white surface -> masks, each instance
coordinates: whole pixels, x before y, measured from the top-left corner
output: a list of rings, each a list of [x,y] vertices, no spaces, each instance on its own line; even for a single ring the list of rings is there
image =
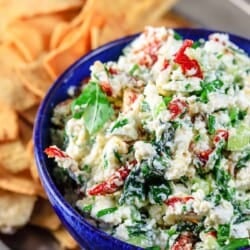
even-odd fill
[[[229,32],[237,34],[245,37],[249,39],[250,37],[250,15],[248,15],[250,6],[250,0],[208,0],[180,0],[174,9],[179,13],[194,21],[197,25],[202,27],[215,29]]]

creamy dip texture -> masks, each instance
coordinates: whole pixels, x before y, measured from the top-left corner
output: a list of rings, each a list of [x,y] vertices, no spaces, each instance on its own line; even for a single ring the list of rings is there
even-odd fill
[[[54,145],[45,150],[49,157],[53,157],[61,170],[73,180],[77,187],[78,198],[75,207],[85,215],[95,219],[98,226],[115,237],[135,245],[151,249],[187,250],[192,249],[234,249],[249,245],[250,225],[250,57],[230,41],[227,34],[211,34],[207,40],[194,41],[185,39],[171,29],[147,27],[143,33],[125,48],[118,61],[104,63],[97,60],[91,67],[91,74],[88,84],[84,84],[79,95],[56,106],[52,117]]]

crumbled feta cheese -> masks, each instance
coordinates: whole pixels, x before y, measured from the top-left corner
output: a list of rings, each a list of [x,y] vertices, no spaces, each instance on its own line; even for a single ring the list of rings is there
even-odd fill
[[[134,143],[135,156],[135,160],[136,158],[137,162],[141,162],[143,159],[147,159],[152,158],[155,154],[156,156],[156,152],[152,145],[153,144],[142,142],[144,141],[138,141]]]

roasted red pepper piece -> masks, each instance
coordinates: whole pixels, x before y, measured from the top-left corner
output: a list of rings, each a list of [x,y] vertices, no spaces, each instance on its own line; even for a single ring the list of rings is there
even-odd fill
[[[136,100],[138,96],[137,93],[133,92],[131,92],[129,96],[129,100],[130,104],[133,104]]]
[[[108,180],[96,185],[88,190],[88,194],[91,195],[102,195],[111,194],[118,190],[119,187],[123,185],[124,181],[128,175],[130,171],[128,168],[124,167],[122,167],[108,179]]]
[[[215,133],[215,135],[213,141],[214,143],[218,143],[220,140],[225,139],[223,140],[227,141],[229,136],[229,132],[227,130],[219,129],[221,130],[217,130]]]
[[[215,231],[210,231],[206,234],[209,235],[215,238],[217,237],[217,232]]]
[[[161,67],[162,72],[163,70],[167,69],[167,68],[169,65],[169,60],[165,59],[164,58],[162,69]]]
[[[155,41],[151,43],[150,43],[146,46],[145,46],[143,50],[145,54],[145,55],[139,62],[140,65],[143,65],[147,67],[148,68],[152,66],[157,60],[158,59],[157,52],[160,46],[160,42],[159,41]]]
[[[167,199],[164,203],[169,206],[173,206],[171,207],[175,206],[175,204],[179,202],[181,203],[185,203],[189,201],[189,200],[193,200],[194,198],[191,196],[187,196],[185,197],[172,197]]]
[[[63,151],[56,146],[49,146],[49,147],[44,150],[44,151],[48,156],[49,158],[53,158],[57,157],[62,158],[69,158],[69,156]]]
[[[199,63],[194,59],[190,59],[185,53],[185,50],[193,45],[193,42],[194,41],[186,39],[188,40],[184,40],[183,44],[179,51],[176,54],[174,60],[174,62],[180,65],[182,69],[183,74],[189,76],[197,77],[203,79],[203,74],[200,67]],[[192,70],[194,70],[194,73],[190,75],[187,73]]]
[[[205,150],[199,153],[198,156],[201,162],[202,161],[204,163],[206,163],[208,161],[210,154],[214,151],[212,149],[209,149]]]
[[[119,169],[113,174],[105,181],[96,185],[88,190],[87,193],[94,196],[97,195],[102,195],[111,194],[115,192],[123,185],[125,180],[129,174],[131,170],[126,166],[124,166]],[[136,161],[134,161],[129,164],[131,165],[135,165],[136,163]]]
[[[118,74],[118,71],[115,69],[111,67],[108,69],[108,71],[111,75],[115,75]]]
[[[187,103],[181,100],[177,99],[176,99],[172,101],[168,104],[168,109],[170,110],[171,114],[172,114],[171,119],[175,119],[178,116],[185,112],[187,108]]]
[[[106,93],[108,97],[109,96],[112,96],[112,89],[109,83],[105,82],[102,82],[100,83],[102,91]]]
[[[171,250],[192,250],[193,248],[193,239],[191,235],[189,234],[181,234],[177,239],[175,243],[172,245]]]

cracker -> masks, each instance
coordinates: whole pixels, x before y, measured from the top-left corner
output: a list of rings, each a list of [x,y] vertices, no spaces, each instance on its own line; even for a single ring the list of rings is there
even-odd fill
[[[19,79],[15,74],[15,72],[11,69],[3,67],[0,71],[0,101],[1,101],[7,104],[17,111],[21,111],[29,108],[39,103],[40,99],[33,94],[24,87],[21,83]]]
[[[32,224],[41,227],[54,231],[58,229],[59,228],[61,224],[60,221],[48,201],[43,199],[39,199],[36,204],[30,222]]]
[[[18,227],[22,226],[26,224],[30,218],[31,214],[33,210],[36,199],[37,198],[33,196],[29,196],[21,194],[12,193],[4,191],[1,191],[0,198],[0,227],[3,228],[14,227]]]
[[[53,232],[52,232],[55,238],[59,241],[60,245],[64,248],[72,249],[77,247],[77,243],[75,241],[67,231],[62,227],[57,230]]]
[[[25,171],[21,173],[16,175],[5,172],[0,173],[0,189],[12,192],[17,193],[34,196],[37,195],[42,196],[40,197],[45,197],[45,195],[40,183],[34,182],[29,172]]]
[[[27,151],[30,161],[30,172],[32,177],[34,181],[38,182],[40,181],[38,172],[34,156],[34,150],[33,139],[32,141],[31,139],[27,145]]]
[[[70,31],[70,36],[65,37],[63,42],[58,49],[54,50],[45,57],[44,62],[44,66],[49,74],[54,79],[60,75],[60,74],[66,70],[66,68],[90,50],[90,26],[101,22],[102,17],[94,15],[96,13],[89,13],[85,18],[84,22],[78,27]]]
[[[8,67],[20,66],[25,65],[25,60],[14,45],[9,43],[2,43],[4,44],[0,44],[0,60],[1,68],[3,68],[3,66]]]
[[[38,30],[30,24],[26,24],[24,23],[20,22],[8,29],[8,36],[6,40],[13,43],[22,55],[26,62],[30,62],[37,58],[44,50],[44,46],[43,39],[42,35],[39,30]],[[31,37],[31,33],[32,35],[32,40]]]
[[[35,95],[41,98],[43,98],[51,85],[52,85],[53,81],[41,63],[41,61],[37,61],[35,62],[30,64],[25,67],[24,67],[17,69],[17,73],[20,78],[21,81],[27,89]]]
[[[20,139],[23,145],[26,147],[30,140],[31,140],[32,136],[32,127],[29,123],[24,120],[20,118],[18,119],[19,129],[19,133]]]
[[[35,121],[36,116],[39,106],[37,105],[33,105],[35,106],[31,106],[31,107],[20,112],[19,113],[19,114],[25,121],[31,125],[33,125]]]
[[[96,49],[100,44],[99,38],[100,34],[100,28],[95,26],[93,27],[92,27],[90,31],[91,37],[91,49]]]
[[[14,141],[2,143],[0,145],[0,168],[3,168],[7,170],[12,173],[17,173],[26,169],[28,169],[29,165],[29,159],[26,151],[20,140],[16,140]]]
[[[18,120],[16,112],[7,105],[3,103],[0,102],[0,142],[6,141],[13,140],[17,139],[18,135]]]
[[[0,12],[5,14],[0,16],[0,34],[2,34],[5,30],[8,25],[9,24],[14,21],[21,18],[25,18],[34,16],[55,13],[65,11],[73,10],[81,8],[84,2],[84,0],[47,0],[40,1],[28,0],[11,0],[5,1],[7,0],[2,0],[0,3]]]

